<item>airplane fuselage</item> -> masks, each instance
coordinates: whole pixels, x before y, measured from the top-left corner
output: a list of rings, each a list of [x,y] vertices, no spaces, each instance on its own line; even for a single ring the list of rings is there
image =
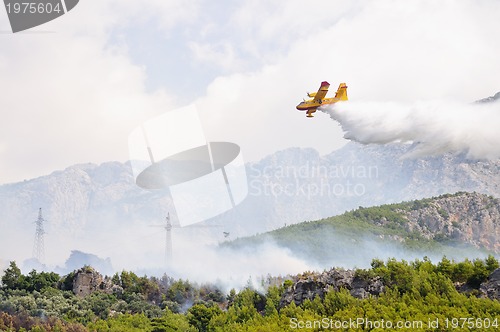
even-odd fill
[[[337,98],[325,98],[318,102],[317,102],[312,99],[304,101],[300,103],[296,106],[297,110],[302,110],[302,111],[311,109],[315,109],[319,107],[324,105],[336,103],[337,102],[341,100]]]

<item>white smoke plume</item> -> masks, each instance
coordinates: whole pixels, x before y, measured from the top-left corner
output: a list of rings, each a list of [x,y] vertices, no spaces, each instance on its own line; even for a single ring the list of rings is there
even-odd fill
[[[344,138],[364,144],[384,144],[392,142],[417,143],[417,147],[409,157],[428,155],[437,155],[445,152],[466,153],[467,157],[477,159],[493,159],[500,158],[500,102],[465,104],[442,101],[416,102],[412,104],[407,104],[391,102],[354,102],[350,101],[327,106],[320,109],[329,115],[332,119],[339,122],[345,133]]]

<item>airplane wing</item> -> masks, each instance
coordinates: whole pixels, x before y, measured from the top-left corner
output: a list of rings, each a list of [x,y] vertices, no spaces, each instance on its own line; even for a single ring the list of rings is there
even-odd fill
[[[313,101],[316,102],[321,103],[321,100],[324,99],[328,91],[328,89],[330,85],[328,82],[324,81],[323,81],[318,91],[315,95]]]

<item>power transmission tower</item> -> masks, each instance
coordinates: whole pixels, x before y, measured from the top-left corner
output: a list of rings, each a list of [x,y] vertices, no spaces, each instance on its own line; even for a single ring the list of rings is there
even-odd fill
[[[35,221],[36,227],[35,239],[33,249],[33,257],[36,258],[39,262],[43,262],[44,258],[44,236],[45,232],[43,226],[44,221],[45,221],[42,216],[42,208],[39,209],[38,219]]]
[[[173,261],[172,244],[172,228],[174,227],[171,222],[170,218],[170,214],[168,213],[166,219],[165,217],[166,223],[162,225],[150,225],[150,227],[159,227],[164,228],[166,232],[165,253],[165,267],[166,267],[168,271],[172,266]]]
[[[172,237],[172,228],[181,228],[180,224],[172,224],[171,220],[170,213],[168,213],[165,219],[167,223],[158,225],[150,225],[150,227],[160,227],[166,230],[165,247],[165,266],[168,271],[173,267],[173,260]],[[220,227],[223,225],[192,225],[186,227],[191,228],[197,228],[216,227]]]
[[[168,213],[166,220],[165,231],[166,229],[166,236],[165,257],[165,266],[168,268],[166,269],[170,268],[173,262],[172,243],[172,233],[171,235],[172,228],[172,224],[170,220],[170,214]]]

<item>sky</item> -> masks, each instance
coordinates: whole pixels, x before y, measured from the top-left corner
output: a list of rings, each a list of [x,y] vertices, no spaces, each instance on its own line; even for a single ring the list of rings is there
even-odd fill
[[[140,123],[169,111],[191,105],[198,109],[206,138],[210,141],[227,141],[239,144],[245,161],[254,161],[274,152],[291,147],[312,147],[324,155],[347,143],[341,126],[319,111],[314,119],[308,119],[294,108],[309,91],[317,90],[321,81],[328,80],[334,89],[341,82],[347,82],[349,99],[360,102],[392,102],[406,104],[440,99],[464,104],[500,92],[500,38],[500,2],[494,0],[432,1],[361,0],[347,1],[266,1],[150,0],[146,2],[127,0],[82,0],[72,11],[53,21],[21,33],[12,34],[5,9],[0,9],[0,184],[20,181],[44,175],[77,163],[129,160],[128,136]]]

